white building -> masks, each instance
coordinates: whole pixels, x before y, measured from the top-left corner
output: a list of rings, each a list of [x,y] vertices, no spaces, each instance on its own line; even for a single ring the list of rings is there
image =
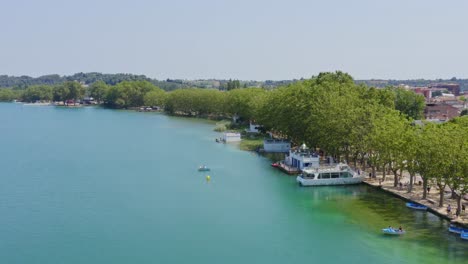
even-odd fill
[[[275,152],[279,153],[284,152],[289,152],[291,147],[291,143],[289,141],[285,140],[265,139],[263,143],[263,147],[265,152]]]
[[[223,140],[225,143],[234,142],[240,142],[241,140],[241,134],[236,132],[225,132],[223,135]]]
[[[300,147],[295,149],[291,149],[285,158],[285,161],[286,165],[297,168],[300,170],[305,169],[303,168],[309,167],[318,168],[320,163],[320,156],[316,153],[308,149],[306,145],[304,144]]]
[[[248,130],[247,128],[246,131],[248,133],[258,133],[260,132],[259,129],[261,126],[261,125],[250,123],[249,126]]]

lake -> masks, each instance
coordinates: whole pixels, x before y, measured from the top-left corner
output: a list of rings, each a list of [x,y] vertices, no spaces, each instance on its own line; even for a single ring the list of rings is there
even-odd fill
[[[239,150],[236,145],[214,143],[219,134],[213,131],[214,123],[203,120],[171,117],[161,114],[111,110],[93,107],[67,108],[1,103],[0,111],[0,262],[12,264],[21,263],[88,263],[331,263],[468,263],[468,242],[447,232],[448,222],[426,212],[412,211],[406,208],[404,202],[367,186],[299,187],[292,176],[288,176],[270,167],[271,160],[253,153]],[[400,237],[382,236],[381,229],[390,225],[406,229],[408,233]],[[212,169],[208,172],[198,172],[197,167],[204,163]],[[211,181],[204,180],[210,174]]]

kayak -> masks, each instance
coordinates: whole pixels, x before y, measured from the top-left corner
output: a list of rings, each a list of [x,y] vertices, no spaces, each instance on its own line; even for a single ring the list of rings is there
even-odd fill
[[[460,239],[468,240],[468,232],[462,232],[460,236],[462,238]]]
[[[468,235],[468,229],[463,228],[455,226],[456,225],[450,225],[448,231],[454,233],[460,234],[465,233]]]
[[[210,171],[210,168],[209,168],[205,166],[200,166],[198,169],[198,171]]]
[[[403,230],[404,231],[397,230],[399,229],[389,228],[385,228],[381,230],[384,234],[395,235],[401,235],[407,233]]]
[[[406,206],[409,208],[417,210],[427,210],[427,206],[422,205],[415,203],[408,202],[407,201]]]

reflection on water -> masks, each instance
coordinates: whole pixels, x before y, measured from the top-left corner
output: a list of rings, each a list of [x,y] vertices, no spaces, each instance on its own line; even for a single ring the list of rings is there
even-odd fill
[[[407,232],[400,240],[409,247],[416,245],[424,248],[428,247],[445,252],[447,258],[452,259],[468,259],[468,243],[460,239],[458,235],[450,233],[448,231],[449,222],[429,212],[413,210],[406,207],[404,201],[378,190],[364,185],[358,186],[344,186],[312,188],[306,191],[311,192],[311,199],[321,201],[321,207],[328,207],[341,211],[349,217],[349,221],[362,225],[370,232],[389,226],[397,227],[402,226]],[[382,239],[394,239],[396,238],[382,235]]]

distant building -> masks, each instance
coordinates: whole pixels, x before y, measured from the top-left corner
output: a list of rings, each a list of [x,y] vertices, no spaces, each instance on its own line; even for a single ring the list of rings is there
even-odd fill
[[[227,143],[232,142],[240,142],[241,140],[241,134],[236,132],[225,132],[223,135],[223,141]]]
[[[447,121],[451,119],[460,115],[460,110],[452,105],[440,103],[439,104],[433,103],[428,103],[425,108],[424,113],[425,118],[428,120],[434,120]]]
[[[300,170],[304,169],[306,167],[313,167],[318,168],[319,166],[320,161],[320,157],[316,152],[309,150],[305,144],[304,144],[300,147],[295,149],[291,149],[285,158],[285,162],[288,166],[296,168]]]
[[[248,130],[247,128],[246,131],[248,133],[257,133],[261,132],[259,130],[261,127],[261,125],[250,123],[249,126]]]
[[[265,152],[281,153],[284,152],[286,153],[290,151],[291,145],[290,141],[286,140],[264,139],[263,146]]]
[[[460,94],[460,85],[455,83],[441,83],[437,84],[433,84],[429,85],[429,88],[432,88],[445,89],[451,93],[456,96],[459,96]]]
[[[426,99],[427,100],[431,98],[432,96],[432,90],[426,87],[413,87],[412,89],[415,93],[423,95]]]

